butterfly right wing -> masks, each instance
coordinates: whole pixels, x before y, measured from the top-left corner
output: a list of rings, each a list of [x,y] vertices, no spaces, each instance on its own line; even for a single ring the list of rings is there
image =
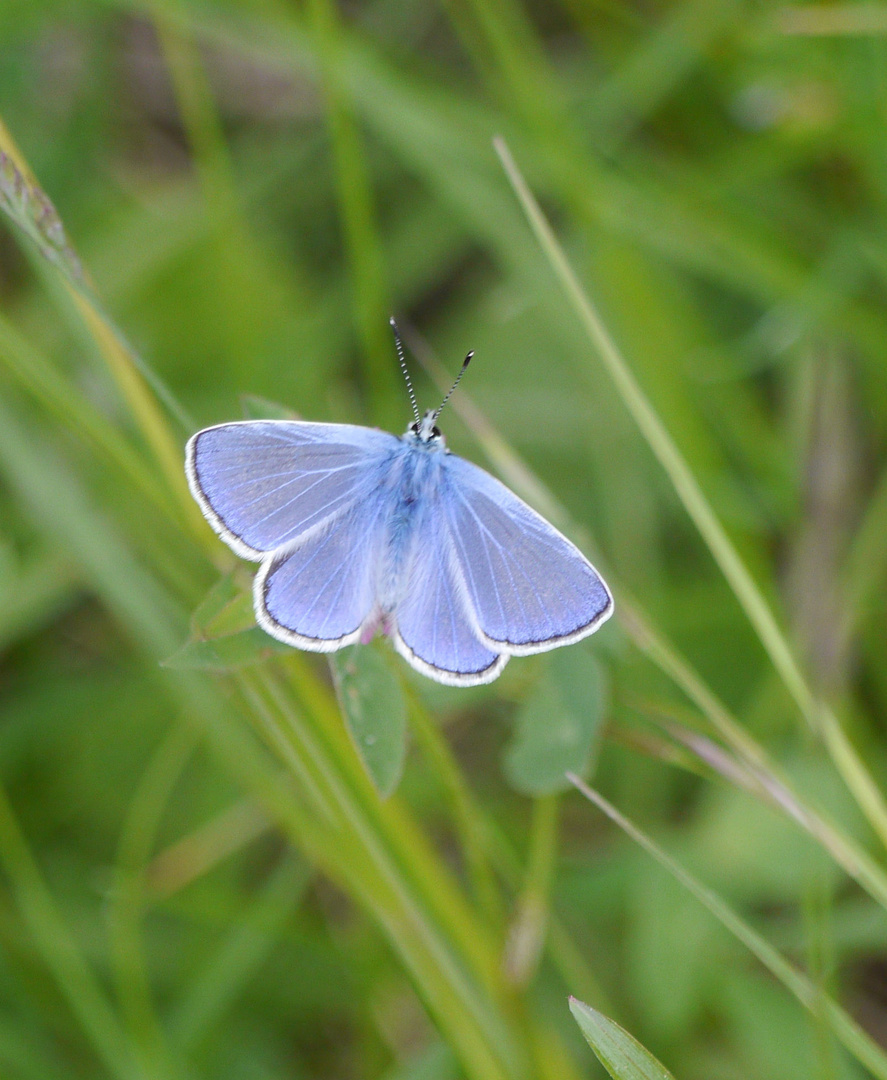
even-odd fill
[[[607,585],[584,555],[565,537],[500,482],[479,467],[455,455],[447,455],[444,466],[447,495],[441,502],[440,533],[449,535],[457,559],[459,578],[463,583],[468,611],[473,613],[481,640],[491,649],[521,656],[577,641],[596,630],[613,612],[613,601]]]
[[[399,444],[397,437],[379,430],[351,425],[286,421],[258,420],[222,424],[202,430],[189,440],[186,450],[186,471],[191,491],[212,528],[241,557],[261,562],[269,553],[291,543],[325,521],[330,521],[367,497],[377,483],[379,471]]]

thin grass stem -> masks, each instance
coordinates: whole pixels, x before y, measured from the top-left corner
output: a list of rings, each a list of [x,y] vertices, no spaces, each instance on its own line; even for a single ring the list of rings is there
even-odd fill
[[[758,959],[795,997],[805,1008],[815,1015],[820,1008],[835,1035],[848,1051],[879,1080],[887,1080],[887,1055],[845,1010],[784,957],[742,919],[715,893],[700,882],[595,790],[589,787],[577,776],[570,774],[568,778],[583,795],[600,809],[620,828],[652,857],[717,918],[719,922],[751,951]]]
[[[770,608],[720,522],[690,468],[627,365],[577,277],[504,141],[498,137],[493,144],[537,239],[636,424],[671,481],[681,501],[741,605],[787,689],[812,729],[820,734],[843,779],[883,844],[887,847],[887,803],[829,707],[814,696]]]

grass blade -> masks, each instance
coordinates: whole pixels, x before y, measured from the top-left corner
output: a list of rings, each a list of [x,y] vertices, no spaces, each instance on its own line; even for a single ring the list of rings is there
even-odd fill
[[[823,1016],[838,1039],[853,1056],[881,1080],[887,1080],[887,1054],[836,1001],[827,995],[734,912],[718,895],[695,878],[603,797],[577,777],[569,776],[570,780],[581,793],[601,810],[661,865],[717,918],[719,922],[750,950],[767,969],[815,1016]]]
[[[839,771],[883,844],[887,847],[887,803],[842,730],[835,714],[814,696],[768,604],[739,555],[684,458],[627,365],[571,267],[548,222],[520,172],[503,139],[497,138],[493,144],[538,240],[633,419],[671,481],[681,501],[741,605],[789,693],[813,730],[821,735]]]

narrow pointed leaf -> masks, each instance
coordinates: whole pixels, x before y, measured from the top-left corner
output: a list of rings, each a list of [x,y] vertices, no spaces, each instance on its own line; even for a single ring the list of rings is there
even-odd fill
[[[209,640],[190,640],[181,649],[162,661],[162,666],[174,670],[199,670],[223,672],[262,662],[274,654],[287,651],[291,648],[269,636],[259,626]]]
[[[5,138],[5,130],[0,124],[0,210],[35,243],[43,256],[62,270],[71,281],[79,286],[83,279],[83,271],[79,259],[70,244],[61,221],[50,199],[12,154]]]
[[[615,1080],[674,1080],[673,1075],[641,1044],[618,1024],[577,999],[570,998],[570,1009],[584,1036],[600,1061]]]

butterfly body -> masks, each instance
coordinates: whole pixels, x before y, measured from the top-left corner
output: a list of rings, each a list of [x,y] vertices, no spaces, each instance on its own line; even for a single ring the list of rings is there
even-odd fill
[[[511,656],[541,651],[577,640],[595,630],[612,612],[612,597],[598,573],[572,544],[503,485],[474,464],[450,453],[430,411],[399,437],[376,429],[347,425],[289,421],[243,421],[199,431],[187,444],[186,469],[191,489],[210,525],[238,555],[262,563],[254,583],[256,618],[268,633],[294,646],[314,651],[331,651],[368,638],[380,627],[410,664],[433,679],[453,685],[471,685],[494,680]]]
[[[418,556],[425,535],[434,527],[433,507],[439,503],[445,449],[442,438],[432,444],[421,440],[409,431],[398,439],[390,458],[382,464],[379,491],[387,496],[387,519],[382,526],[381,556],[378,562],[376,590],[379,623],[387,623],[387,618],[397,607],[403,596],[411,565]]]

